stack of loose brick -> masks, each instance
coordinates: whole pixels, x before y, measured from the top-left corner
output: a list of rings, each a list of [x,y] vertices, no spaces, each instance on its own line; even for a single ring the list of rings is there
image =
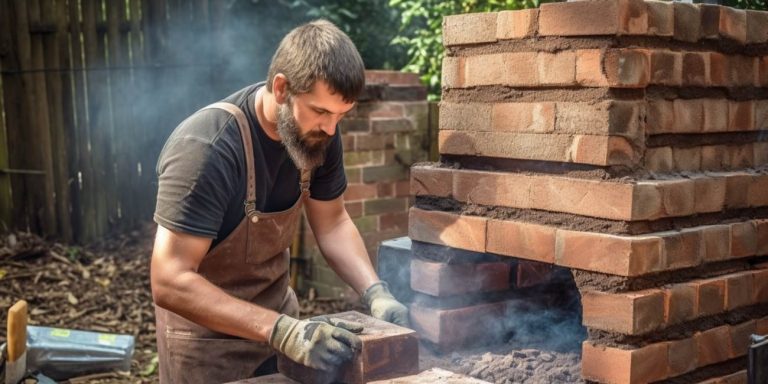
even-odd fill
[[[346,208],[360,232],[371,257],[375,257],[378,244],[383,240],[402,236],[407,233],[408,209],[412,205],[409,196],[409,168],[414,162],[426,160],[428,152],[423,146],[428,127],[428,105],[426,99],[426,88],[420,84],[417,75],[392,71],[366,71],[366,87],[357,105],[340,123],[344,151],[345,169],[348,185],[344,195]],[[326,264],[317,247],[309,227],[305,222],[302,234],[303,244],[302,257],[310,262],[309,277],[304,288],[313,287],[323,296],[340,297],[349,289]]]
[[[422,258],[416,245],[421,243],[570,267],[582,296],[583,322],[590,334],[583,344],[582,375],[589,380],[614,383],[641,383],[675,378],[684,381],[743,382],[749,333],[768,334],[768,26],[768,13],[715,6],[635,0],[605,0],[544,4],[540,9],[451,16],[444,20],[443,102],[440,107],[440,163],[413,167],[410,192],[418,197],[409,222],[416,259]],[[420,331],[439,342],[442,333],[462,333],[441,323],[441,309],[414,304],[413,319]],[[490,272],[480,266],[465,273],[504,273],[504,269]],[[417,259],[411,274],[428,270]]]

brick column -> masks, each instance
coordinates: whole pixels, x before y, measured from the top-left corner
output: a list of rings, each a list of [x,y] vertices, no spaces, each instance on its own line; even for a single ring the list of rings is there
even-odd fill
[[[589,380],[614,383],[638,383],[670,379],[744,379],[749,333],[768,333],[768,30],[768,13],[715,6],[635,0],[606,0],[543,4],[540,9],[451,16],[444,20],[443,100],[440,106],[440,163],[412,167],[411,193],[418,197],[410,213],[410,238],[419,243],[570,268],[582,295],[583,321],[590,335],[583,345],[582,375]],[[415,324],[437,344],[449,335],[465,334],[442,323],[429,323],[438,309],[414,305]],[[415,260],[412,275],[441,269]],[[500,272],[478,265],[472,273],[491,276]]]
[[[348,184],[344,197],[347,210],[364,239],[369,255],[375,259],[379,243],[383,240],[407,235],[408,208],[413,204],[409,194],[409,168],[413,163],[427,159],[428,151],[424,144],[428,126],[428,109],[426,89],[420,82],[416,74],[388,71],[366,71],[366,87],[357,105],[340,123],[344,152],[345,168]],[[316,288],[321,296],[332,297],[348,296],[352,293],[328,266],[319,252],[309,226],[305,221],[302,233],[302,246],[303,258],[309,261],[309,276],[304,286]]]

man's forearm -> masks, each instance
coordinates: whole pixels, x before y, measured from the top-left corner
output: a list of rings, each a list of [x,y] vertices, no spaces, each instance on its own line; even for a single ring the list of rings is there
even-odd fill
[[[343,219],[330,231],[322,235],[316,236],[319,246],[328,263],[340,277],[358,293],[362,295],[364,291],[379,279],[375,272],[360,234],[349,216]]]

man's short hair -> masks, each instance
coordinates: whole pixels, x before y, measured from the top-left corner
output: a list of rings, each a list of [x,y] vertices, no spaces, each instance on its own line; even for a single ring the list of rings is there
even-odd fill
[[[333,24],[325,20],[319,19],[295,28],[283,38],[273,57],[269,68],[266,86],[268,91],[272,92],[273,78],[279,73],[284,74],[287,79],[289,92],[293,94],[307,93],[311,91],[314,84],[317,80],[325,80],[332,92],[341,94],[344,101],[350,103],[356,101],[363,89],[365,82],[364,65],[359,53],[350,38]]]

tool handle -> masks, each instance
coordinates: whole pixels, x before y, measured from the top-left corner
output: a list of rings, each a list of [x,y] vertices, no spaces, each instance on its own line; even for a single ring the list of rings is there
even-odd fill
[[[20,300],[9,309],[7,321],[7,342],[8,362],[14,362],[22,356],[26,350],[27,332],[27,314],[28,306],[25,300]]]

